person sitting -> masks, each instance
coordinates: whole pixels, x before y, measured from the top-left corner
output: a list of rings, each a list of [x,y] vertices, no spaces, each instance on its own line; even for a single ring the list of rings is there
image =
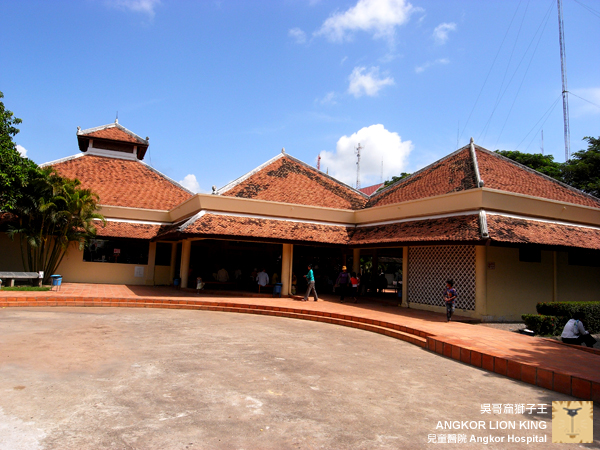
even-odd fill
[[[565,326],[561,336],[562,341],[569,344],[580,345],[584,342],[589,347],[593,347],[597,341],[585,329],[582,322],[584,318],[584,314],[580,312],[576,312],[573,316],[573,318],[569,320]]]

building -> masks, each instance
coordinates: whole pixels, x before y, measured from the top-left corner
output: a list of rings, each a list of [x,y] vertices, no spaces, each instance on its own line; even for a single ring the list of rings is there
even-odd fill
[[[208,279],[222,267],[248,278],[250,271],[264,267],[279,274],[283,294],[290,294],[294,277],[301,280],[309,262],[321,266],[317,273],[325,284],[344,263],[358,273],[361,259],[376,268],[382,261],[396,264],[402,276],[401,290],[403,306],[443,312],[442,292],[446,278],[454,278],[459,295],[457,306],[461,314],[487,320],[515,320],[525,313],[534,313],[537,301],[594,300],[600,290],[600,200],[471,143],[393,185],[369,195],[348,186],[283,152],[245,175],[210,194],[194,194],[142,161],[150,142],[116,123],[77,132],[80,154],[48,163],[62,175],[77,179],[100,195],[101,212],[107,219],[107,227],[98,227],[98,237],[83,253],[72,247],[58,269],[66,282],[167,285],[180,276],[183,286],[192,286],[197,275]],[[2,235],[0,242],[7,256],[0,263],[0,270],[14,270],[20,263],[17,247]]]

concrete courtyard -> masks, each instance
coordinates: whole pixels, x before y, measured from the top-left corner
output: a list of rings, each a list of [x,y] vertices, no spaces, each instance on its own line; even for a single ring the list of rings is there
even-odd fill
[[[547,443],[520,444],[490,443],[485,448],[547,448],[551,439],[551,405],[546,413],[502,414],[481,414],[481,404],[544,404],[573,398],[472,367],[389,337],[335,325],[266,316],[187,310],[123,308],[37,308],[4,308],[0,310],[0,374],[2,394],[0,398],[0,449],[372,449],[435,448],[439,444],[427,443],[432,434],[467,434],[467,443],[443,445],[458,448],[481,448],[482,443],[470,443],[471,436],[546,436]],[[435,430],[438,421],[531,421],[547,425],[547,429],[506,431],[485,429]],[[600,421],[593,422],[597,446],[600,435]],[[595,418],[600,418],[600,409],[595,407]]]

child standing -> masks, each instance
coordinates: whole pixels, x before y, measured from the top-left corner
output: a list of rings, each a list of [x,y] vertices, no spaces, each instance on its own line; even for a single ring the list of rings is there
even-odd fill
[[[444,299],[446,307],[447,313],[447,321],[449,322],[455,309],[455,303],[457,296],[457,292],[453,287],[454,283],[453,280],[448,280],[446,283],[446,288],[444,292]]]

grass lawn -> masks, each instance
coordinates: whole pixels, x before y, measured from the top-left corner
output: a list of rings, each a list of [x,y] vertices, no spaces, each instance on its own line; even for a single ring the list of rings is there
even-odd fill
[[[16,286],[12,287],[8,286],[10,287],[1,287],[0,291],[47,291],[51,290],[51,286],[44,286],[40,287],[34,286]]]

